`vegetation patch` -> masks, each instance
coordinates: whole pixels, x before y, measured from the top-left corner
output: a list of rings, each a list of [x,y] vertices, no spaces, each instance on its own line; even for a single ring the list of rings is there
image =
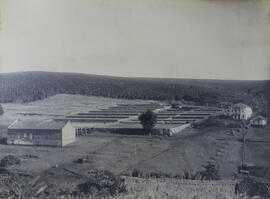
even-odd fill
[[[94,170],[89,172],[89,174],[91,178],[86,182],[78,185],[78,186],[80,193],[82,193],[87,196],[92,195],[106,196],[110,195],[114,195],[126,192],[126,188],[124,183],[124,179],[120,178],[120,177],[115,175],[108,171],[104,170]]]
[[[4,113],[4,111],[2,105],[0,103],[0,115],[3,115]]]
[[[21,160],[15,156],[11,155],[7,155],[9,156],[5,156],[0,162],[0,167],[4,167],[7,168],[15,165],[19,165],[21,164]]]
[[[250,196],[259,196],[263,198],[270,198],[270,183],[262,182],[257,179],[257,178],[249,176],[245,177],[244,177],[239,184],[239,192],[241,193],[245,193]]]
[[[21,158],[28,159],[39,159],[39,157],[35,155],[31,154],[26,154],[20,157],[23,157]]]
[[[126,173],[122,175],[127,176],[133,177],[148,178],[173,178],[177,179],[194,180],[220,180],[221,178],[219,174],[219,170],[218,165],[211,161],[204,165],[203,166],[204,170],[196,172],[195,174],[190,173],[189,170],[185,170],[183,175],[172,175],[171,173],[153,172],[148,173],[144,173],[140,170],[136,168],[134,168],[130,174]]]

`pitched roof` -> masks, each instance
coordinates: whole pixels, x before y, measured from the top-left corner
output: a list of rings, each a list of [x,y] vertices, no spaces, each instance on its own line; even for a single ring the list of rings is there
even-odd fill
[[[235,108],[239,108],[244,109],[245,108],[249,108],[249,106],[245,104],[241,103],[238,103],[233,106]]]
[[[257,116],[251,119],[254,120],[266,120],[266,118],[260,115],[258,116]]]
[[[17,120],[11,124],[8,128],[9,129],[34,129],[51,130],[59,130],[63,128],[67,122],[65,121],[46,120],[31,120],[27,119],[29,120]]]

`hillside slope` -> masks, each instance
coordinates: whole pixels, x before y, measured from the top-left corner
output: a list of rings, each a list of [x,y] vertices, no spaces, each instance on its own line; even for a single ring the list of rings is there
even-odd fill
[[[244,102],[254,107],[264,105],[266,100],[266,96],[269,96],[270,81],[252,81],[206,80],[184,79],[141,78],[129,78],[72,73],[39,72],[20,72],[14,73],[0,74],[0,103],[11,102],[26,102],[38,100],[60,93],[88,95],[129,99],[151,99],[160,100],[183,99],[190,101],[215,104],[222,101],[237,102]]]

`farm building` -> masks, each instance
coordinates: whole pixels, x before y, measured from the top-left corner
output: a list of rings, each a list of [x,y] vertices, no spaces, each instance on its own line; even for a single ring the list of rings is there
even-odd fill
[[[66,145],[75,141],[76,136],[75,133],[75,129],[70,123],[65,121],[45,120],[38,121],[34,120],[17,120],[11,124],[8,128],[7,137],[7,144],[26,145],[49,146],[57,146],[61,147]]]
[[[265,117],[261,116],[256,116],[258,117],[255,117],[250,120],[250,124],[253,126],[266,126],[267,122],[267,119]]]
[[[251,118],[252,114],[252,108],[247,105],[241,103],[237,103],[239,104],[236,104],[230,107],[226,110],[227,115],[231,116],[234,119],[246,120],[250,118]]]

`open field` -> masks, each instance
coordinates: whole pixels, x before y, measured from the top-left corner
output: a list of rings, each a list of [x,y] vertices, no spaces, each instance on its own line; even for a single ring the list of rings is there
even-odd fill
[[[268,129],[256,128],[250,128],[247,134],[247,137],[245,147],[245,162],[248,166],[256,168],[255,175],[259,177],[265,178],[269,180],[270,178],[270,130]],[[253,174],[255,173],[251,171],[252,175]]]
[[[82,137],[78,137],[76,142],[63,148],[43,147],[14,146],[6,145],[0,145],[1,156],[8,155],[15,155],[21,157],[30,154],[40,158],[34,159],[23,158],[22,165],[16,168],[23,171],[30,172],[36,172],[48,169],[56,165],[66,165],[73,170],[82,174],[90,168],[95,168],[111,170],[114,174],[129,173],[135,168],[140,170],[145,173],[153,172],[170,173],[174,175],[182,175],[184,170],[188,169],[192,173],[202,170],[202,166],[208,161],[214,159],[222,162],[221,173],[224,178],[230,179],[233,173],[237,171],[234,165],[238,164],[238,154],[232,151],[232,155],[228,150],[230,143],[219,143],[213,135],[213,132],[206,135],[195,135],[185,138],[180,137],[166,138],[138,136],[124,136],[97,132],[87,136]],[[88,160],[83,164],[72,163],[79,158],[85,158]],[[184,133],[197,133],[190,129],[186,129]],[[217,156],[216,152],[221,146],[225,146]],[[227,160],[226,154],[229,154],[230,161],[225,161]],[[238,148],[234,149],[237,153]]]

